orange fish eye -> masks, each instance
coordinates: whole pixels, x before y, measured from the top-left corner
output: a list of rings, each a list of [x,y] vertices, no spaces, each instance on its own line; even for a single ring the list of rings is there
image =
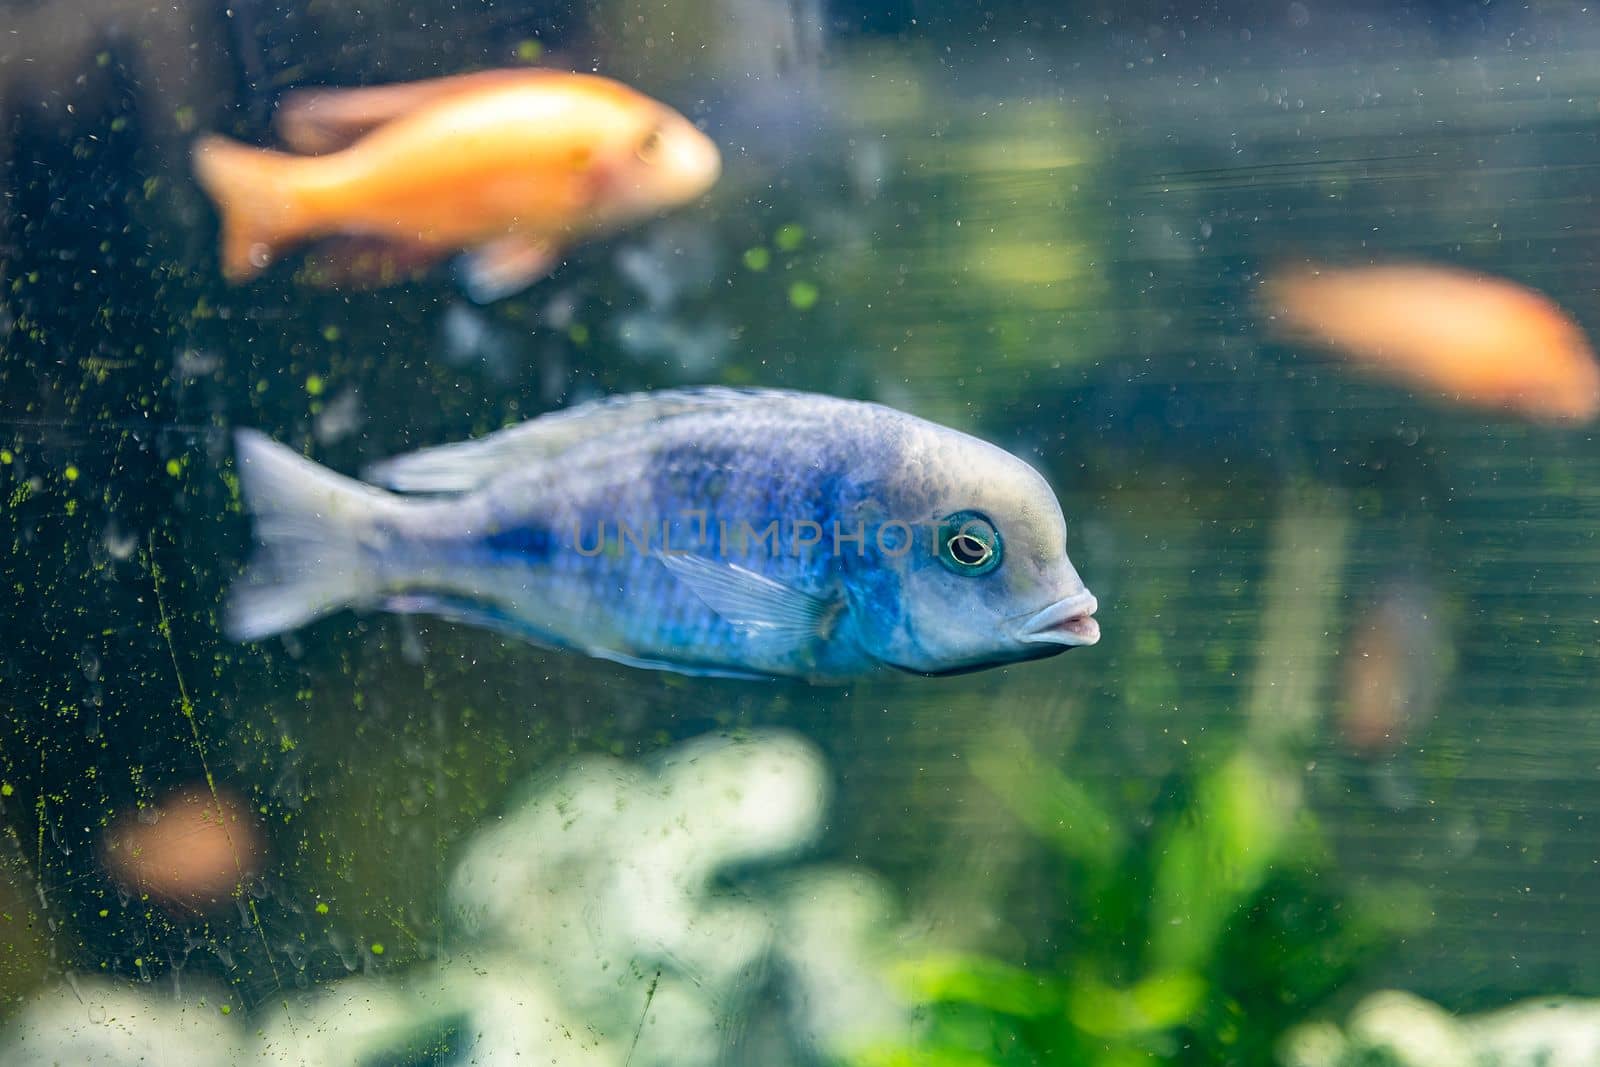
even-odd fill
[[[662,135],[659,129],[653,129],[642,139],[636,149],[636,154],[639,159],[647,164],[654,163],[660,152],[662,144]]]

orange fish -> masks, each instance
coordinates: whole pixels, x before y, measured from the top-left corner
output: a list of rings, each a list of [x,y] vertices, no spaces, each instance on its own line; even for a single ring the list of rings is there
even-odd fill
[[[105,831],[100,852],[111,877],[130,891],[149,894],[167,904],[199,908],[226,901],[237,886],[254,875],[265,852],[262,835],[243,799],[225,790],[190,785],[174,791],[143,812],[126,812]]]
[[[1347,746],[1359,756],[1373,760],[1391,756],[1404,747],[1411,733],[1425,726],[1435,713],[1438,696],[1455,660],[1455,649],[1440,621],[1435,599],[1427,588],[1410,579],[1387,579],[1384,592],[1368,600],[1368,608],[1351,631],[1343,658],[1344,686],[1338,713],[1339,729]]]
[[[1344,268],[1298,269],[1276,274],[1263,287],[1266,310],[1284,334],[1323,345],[1353,359],[1374,374],[1433,391],[1465,404],[1510,411],[1537,421],[1588,421],[1600,412],[1600,367],[1583,332],[1569,316],[1542,294],[1507,281],[1451,268],[1413,264]]]
[[[197,177],[222,214],[222,266],[229,280],[244,280],[258,273],[286,248],[312,239],[338,236],[389,264],[420,268],[464,249],[467,293],[482,302],[523,288],[552,267],[565,247],[691,201],[710,189],[721,171],[718,148],[681,114],[608,78],[544,70],[496,70],[432,80],[360,89],[305,90],[287,95],[277,111],[276,126],[290,148],[304,155],[253,148],[212,134],[196,141],[193,157]]]

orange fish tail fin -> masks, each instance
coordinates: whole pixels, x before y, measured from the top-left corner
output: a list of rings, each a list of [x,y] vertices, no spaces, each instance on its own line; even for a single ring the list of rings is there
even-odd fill
[[[196,140],[191,157],[196,178],[215,204],[221,217],[221,256],[224,275],[235,282],[251,278],[271,262],[279,247],[305,234],[305,222],[287,173],[297,160],[283,153],[250,147],[220,136],[208,135]]]

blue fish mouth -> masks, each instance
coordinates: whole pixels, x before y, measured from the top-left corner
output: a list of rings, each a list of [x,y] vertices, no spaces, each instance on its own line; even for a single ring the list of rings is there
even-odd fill
[[[1096,644],[1100,638],[1100,628],[1093,616],[1098,607],[1098,601],[1087,589],[1058,601],[1031,615],[1023,617],[1016,631],[1019,641],[1067,647],[1078,647]]]

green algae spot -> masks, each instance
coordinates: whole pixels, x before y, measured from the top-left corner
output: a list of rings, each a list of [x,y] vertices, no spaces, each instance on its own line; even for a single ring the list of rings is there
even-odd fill
[[[536,39],[525,39],[516,46],[515,56],[522,62],[535,62],[542,56],[544,49],[542,44]]]
[[[820,295],[818,288],[812,283],[804,281],[797,281],[790,286],[788,295],[790,304],[795,308],[802,311],[807,310],[815,305]]]
[[[268,382],[264,379],[257,382],[255,389],[256,393],[261,394],[266,393],[269,387]]]
[[[110,128],[112,132],[121,132],[125,130],[128,124],[126,117],[119,116],[110,122]]]
[[[64,477],[69,482],[73,482],[77,481],[80,475],[79,469],[74,465],[69,464],[64,471]]]
[[[340,340],[341,332],[338,326],[334,325],[329,325],[321,332],[324,340],[331,343]]]
[[[756,272],[761,272],[767,269],[771,260],[771,254],[765,247],[758,246],[747,249],[743,254],[743,262],[747,269]]]
[[[223,1004],[220,1008],[221,1014],[225,1016],[231,1015],[231,1005],[227,1004]]]
[[[109,915],[109,909],[103,908],[99,910],[98,915],[99,918],[107,918]]]
[[[798,248],[805,239],[805,230],[803,226],[793,223],[779,227],[774,236],[774,243],[780,251],[791,252]]]
[[[568,331],[569,337],[574,344],[579,346],[583,346],[587,344],[590,338],[590,330],[585,324],[577,323],[571,326]]]
[[[175,478],[180,476],[183,467],[177,458],[172,458],[167,461],[165,468],[168,475]]]
[[[10,782],[0,783],[0,797],[11,797],[14,793],[14,787]]]
[[[14,456],[12,452],[4,449],[0,449],[0,465],[11,465],[14,460]]]
[[[109,65],[111,58],[109,51],[101,51],[95,55],[95,62],[97,66],[103,68]]]
[[[385,951],[384,945],[379,942],[375,942],[370,945],[370,950],[374,955],[379,956],[383,955]]]
[[[196,117],[194,108],[185,104],[174,111],[174,119],[180,131],[186,133],[192,132],[196,125]]]
[[[322,378],[317,375],[310,375],[305,382],[305,390],[311,396],[320,396],[324,390],[324,383]]]
[[[316,904],[315,909],[316,913],[320,915],[325,915],[329,913],[329,905],[325,902],[320,902]]]
[[[136,967],[141,967],[144,965],[144,961],[142,957],[137,957],[132,961]]]

